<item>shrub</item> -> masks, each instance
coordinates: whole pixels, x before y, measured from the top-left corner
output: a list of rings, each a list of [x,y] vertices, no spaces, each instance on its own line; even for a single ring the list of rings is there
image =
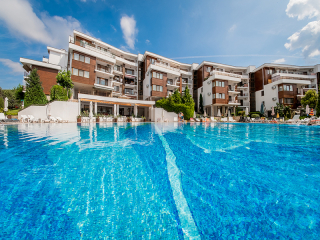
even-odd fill
[[[63,87],[59,85],[55,85],[51,88],[50,93],[50,97],[51,101],[55,100],[62,101],[67,101],[68,99],[68,90],[63,88]]]
[[[178,114],[178,113],[182,112],[184,115],[184,119],[188,120],[193,117],[194,111],[194,102],[192,97],[190,94],[188,87],[186,87],[184,95],[182,99],[181,96],[178,90],[175,91],[172,95],[167,98],[163,98],[157,101],[156,103],[156,107],[159,107],[164,109],[169,112],[174,112]]]
[[[0,108],[4,108],[4,100],[1,96],[0,99]]]
[[[245,111],[240,111],[239,110],[238,115],[243,116],[245,115]]]
[[[260,115],[258,114],[251,114],[251,117],[254,118],[260,117]]]

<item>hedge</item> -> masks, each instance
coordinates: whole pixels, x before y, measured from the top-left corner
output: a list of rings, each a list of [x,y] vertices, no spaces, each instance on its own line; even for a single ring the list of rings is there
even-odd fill
[[[68,90],[63,88],[63,87],[59,85],[55,85],[51,88],[50,93],[50,99],[51,101],[55,100],[62,101],[68,101]]]

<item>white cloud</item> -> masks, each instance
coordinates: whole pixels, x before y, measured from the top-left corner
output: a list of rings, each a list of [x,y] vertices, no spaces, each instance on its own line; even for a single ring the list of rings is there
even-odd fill
[[[290,50],[302,49],[302,52],[305,57],[313,57],[319,55],[314,53],[319,52],[320,46],[320,20],[318,21],[314,21],[309,23],[299,31],[295,33],[288,38],[289,42],[285,44],[285,47]]]
[[[138,30],[136,27],[136,22],[133,16],[130,17],[126,15],[125,15],[120,19],[120,23],[124,38],[126,43],[130,49],[134,49],[135,42],[136,40],[136,36],[138,32]]]
[[[290,0],[287,6],[286,13],[289,17],[297,17],[299,21],[307,17],[311,18],[316,17],[320,17],[320,1],[318,0]]]
[[[150,40],[147,39],[146,42],[146,44],[150,44]]]
[[[281,59],[274,60],[273,63],[280,64],[280,63],[284,63],[285,62],[285,58],[281,58]]]
[[[46,13],[42,13],[39,18],[35,13],[31,5],[27,0],[9,0],[11,1],[0,0],[1,5],[0,12],[0,21],[5,22],[6,26],[11,33],[24,40],[29,40],[53,46],[59,48],[66,48],[68,43],[68,36],[72,33],[74,29],[84,32],[87,32],[81,27],[81,23],[76,19],[69,16],[65,18],[58,16],[50,16]]]
[[[304,27],[298,31],[293,34],[288,38],[289,42],[285,43],[285,47],[290,50],[302,49],[302,52],[305,58],[315,57],[320,55],[320,4],[320,0],[290,0],[287,6],[286,13],[289,17],[297,17],[298,20],[301,20],[305,18],[317,18],[317,20],[310,22]]]
[[[229,32],[232,32],[236,29],[237,25],[235,23],[234,26],[233,24],[229,30]]]
[[[0,62],[4,65],[10,68],[11,68],[12,72],[12,73],[16,74],[20,74],[24,72],[24,69],[23,69],[21,64],[18,62],[13,62],[12,60],[8,59],[6,59],[0,58]]]

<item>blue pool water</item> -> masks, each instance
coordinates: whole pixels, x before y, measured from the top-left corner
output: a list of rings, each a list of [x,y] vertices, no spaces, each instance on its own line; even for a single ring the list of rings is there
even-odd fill
[[[320,239],[320,127],[253,124],[142,124],[138,125],[124,124],[77,125],[78,124],[40,124],[0,126],[0,239],[309,239]]]

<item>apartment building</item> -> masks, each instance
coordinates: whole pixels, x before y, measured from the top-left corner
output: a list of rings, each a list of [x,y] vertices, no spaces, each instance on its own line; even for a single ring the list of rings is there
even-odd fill
[[[88,110],[90,101],[95,100],[95,113],[129,115],[133,114],[146,116],[149,108],[154,105],[156,100],[170,96],[176,89],[182,94],[187,86],[194,99],[196,113],[199,109],[200,94],[202,95],[204,109],[208,115],[215,116],[219,113],[224,115],[235,111],[236,107],[249,111],[260,111],[261,105],[268,111],[278,103],[289,105],[294,109],[300,106],[300,101],[307,90],[312,89],[318,90],[320,82],[320,65],[310,66],[294,66],[279,64],[264,64],[258,68],[254,66],[240,67],[205,61],[200,64],[195,63],[191,64],[182,63],[147,51],[143,54],[134,54],[124,51],[95,38],[75,30],[69,38],[68,50],[47,47],[49,57],[44,57],[42,61],[20,58],[21,63],[26,71],[25,78],[32,69],[37,68],[45,93],[49,99],[51,87],[56,84],[56,75],[61,70],[69,70],[72,74],[71,78],[74,84],[72,101],[81,101],[81,111]]]
[[[260,111],[262,103],[264,104],[265,110],[270,111],[272,107],[278,103],[289,106],[293,109],[297,109],[301,104],[301,99],[308,90],[314,90],[318,92],[318,88],[320,81],[320,65],[310,66],[296,66],[280,64],[263,64],[263,65],[253,70],[250,77],[250,111]]]
[[[68,58],[68,52],[63,49],[58,49],[51,47],[47,47],[49,57],[43,57],[42,61],[38,61],[30,59],[24,58],[19,58],[25,71],[24,76],[24,80],[28,76],[29,72],[35,68],[37,68],[39,76],[42,82],[42,85],[44,92],[49,100],[51,86],[56,85],[56,77],[57,73],[61,70],[67,70]],[[23,79],[23,86],[25,83]]]
[[[143,63],[143,100],[153,100],[155,101],[161,98],[170,96],[173,92],[177,90],[182,94],[187,86],[190,90],[191,96],[193,93],[192,68],[192,64],[186,64],[178,62],[168,58],[146,51],[141,60]]]
[[[199,65],[195,69],[197,77],[196,78],[197,96],[196,100],[197,106],[199,110],[200,94],[202,95],[204,109],[209,116],[217,116],[219,112],[222,116],[228,114],[228,111],[235,112],[237,106],[244,110],[249,107],[250,98],[249,95],[249,74],[254,68],[253,66],[245,67],[236,67],[234,66],[204,61]]]

